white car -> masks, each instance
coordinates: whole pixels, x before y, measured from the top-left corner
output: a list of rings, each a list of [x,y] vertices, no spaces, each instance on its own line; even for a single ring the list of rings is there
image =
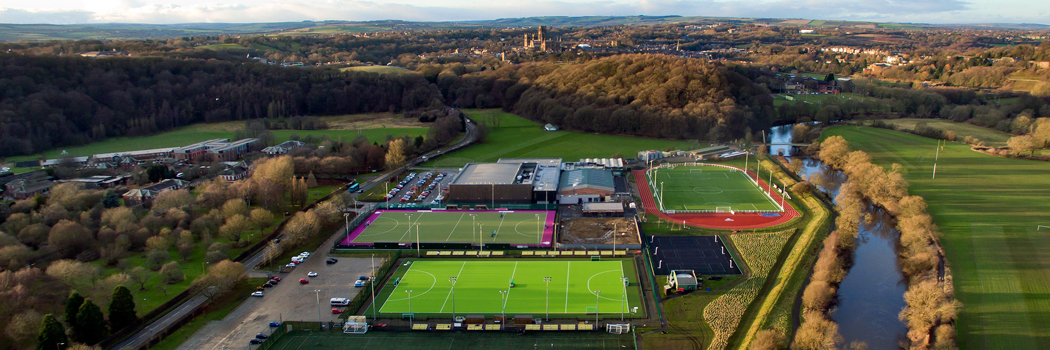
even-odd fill
[[[293,268],[297,266],[295,263],[288,263],[290,264],[286,264],[285,267],[289,268]]]
[[[263,291],[256,291],[251,294],[252,297],[263,297]]]
[[[300,253],[299,257],[300,256],[305,258],[310,256],[310,254],[311,253],[303,251],[305,252]]]
[[[317,277],[319,273],[313,272],[312,271],[307,274],[308,277]]]

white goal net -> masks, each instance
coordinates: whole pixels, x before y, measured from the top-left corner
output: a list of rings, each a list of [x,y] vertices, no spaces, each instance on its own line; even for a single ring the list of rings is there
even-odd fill
[[[716,213],[732,213],[732,208],[727,206],[723,206],[725,207],[716,207],[715,210]]]

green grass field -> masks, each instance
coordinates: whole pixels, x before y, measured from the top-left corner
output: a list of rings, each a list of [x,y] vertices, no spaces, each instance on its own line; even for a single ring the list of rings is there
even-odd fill
[[[702,210],[713,211],[719,208],[729,207],[735,211],[756,210],[780,211],[779,206],[767,195],[746,175],[742,171],[715,166],[677,166],[673,168],[658,168],[647,172],[655,198],[658,204],[662,201],[664,210]]]
[[[632,317],[631,307],[642,308],[638,284],[630,260],[619,259],[597,261],[583,260],[521,260],[499,259],[442,260],[429,259],[412,261],[396,270],[394,276],[402,278],[396,286],[388,282],[377,297],[380,314],[395,315],[411,312],[420,317],[424,315],[451,315],[454,307],[457,315],[473,314],[498,315],[505,311],[508,316],[527,314],[540,317],[549,309],[550,314],[557,316],[583,316],[597,312],[607,318],[625,312],[626,317]],[[449,277],[457,277],[454,293]],[[628,277],[631,285],[624,287],[622,277]],[[547,284],[543,277],[551,277],[548,296]],[[644,317],[644,313],[640,310],[635,317]],[[508,286],[513,279],[515,286]]]
[[[351,335],[334,332],[293,331],[279,337],[270,350],[302,350],[306,349],[327,350],[421,350],[444,349],[499,350],[574,349],[585,350],[612,350],[635,349],[632,334],[615,335],[600,332],[529,332],[523,335],[517,335],[512,332],[398,332],[371,331],[366,334]]]
[[[963,123],[958,123],[941,119],[928,119],[907,118],[903,119],[886,119],[882,121],[896,126],[900,129],[914,130],[916,123],[920,122],[925,122],[930,127],[942,130],[955,132],[957,135],[957,139],[961,141],[966,136],[972,136],[986,142],[989,145],[1005,145],[1007,140],[1013,135],[996,130]]]
[[[561,158],[567,161],[576,161],[582,158],[607,158],[618,154],[625,158],[634,158],[638,151],[653,149],[695,149],[699,147],[695,142],[652,139],[624,136],[589,134],[564,131],[547,132],[543,130],[542,125],[497,109],[463,110],[472,120],[492,126],[494,119],[499,121],[499,128],[490,127],[490,133],[485,141],[459,151],[453,152],[423,166],[459,167],[471,162],[494,162],[501,158]]]
[[[910,194],[924,196],[936,223],[944,234],[942,241],[952,268],[956,297],[964,304],[957,323],[959,344],[964,349],[1041,349],[1050,343],[1050,229],[1037,230],[1038,225],[1050,225],[1050,163],[1037,161],[1003,158],[970,151],[968,145],[950,142],[940,151],[936,179],[931,179],[937,141],[909,134],[887,130],[861,127],[833,127],[824,132],[824,136],[839,135],[848,140],[854,148],[868,152],[876,163],[888,167],[893,163],[903,164],[909,172],[905,176],[910,183]]]
[[[348,67],[339,69],[342,71],[346,71],[367,72],[383,74],[399,75],[412,74],[419,74],[417,72],[400,67],[390,66],[355,66],[353,67]]]
[[[417,240],[415,229],[409,230],[411,226],[418,225],[419,242],[469,242],[500,243],[539,244],[545,226],[550,225],[547,221],[548,215],[554,213],[543,211],[522,211],[502,213],[493,211],[474,212],[462,211],[436,211],[432,212],[416,211],[384,211],[351,242],[357,243],[392,242],[412,243]],[[476,237],[479,232],[481,237]]]
[[[58,148],[43,152],[49,159],[59,158],[64,149],[71,157],[87,156],[99,153],[103,153],[183,146],[193,143],[218,138],[235,138],[235,131],[213,127],[217,124],[198,124],[151,136],[137,137],[123,137],[110,139],[81,146]],[[276,142],[281,142],[289,140],[293,134],[303,137],[310,135],[321,137],[326,135],[335,141],[340,139],[347,141],[354,139],[360,134],[366,136],[370,141],[381,142],[389,135],[414,137],[426,134],[427,128],[379,128],[356,130],[335,129],[323,130],[273,130]],[[40,160],[40,154],[7,158],[11,162],[35,160]]]

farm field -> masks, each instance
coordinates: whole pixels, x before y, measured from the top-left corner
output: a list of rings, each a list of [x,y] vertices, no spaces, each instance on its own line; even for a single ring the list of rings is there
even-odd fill
[[[556,317],[571,315],[576,316],[593,315],[597,312],[607,318],[625,313],[627,317],[642,317],[644,313],[631,314],[632,307],[641,307],[638,281],[635,276],[631,260],[613,259],[599,261],[583,260],[530,259],[526,260],[492,259],[444,260],[429,259],[425,260],[412,260],[395,271],[393,278],[400,278],[399,284],[387,283],[377,295],[380,314],[397,315],[409,312],[426,315],[450,315],[454,312],[458,315],[472,314],[495,315],[503,314],[512,315],[528,314],[539,317],[548,311]],[[457,277],[454,292],[449,277]],[[544,277],[551,277],[549,292]],[[630,285],[625,287],[622,277],[628,277]]]
[[[342,244],[357,243],[389,242],[416,243],[418,232],[420,242],[477,242],[481,240],[488,243],[540,244],[541,238],[545,238],[546,245],[550,244],[553,228],[554,212],[546,211],[510,211],[506,212],[490,211],[443,211],[379,210],[361,225]],[[409,229],[417,225],[418,230]],[[476,224],[480,227],[471,227]]]
[[[941,119],[928,119],[907,118],[903,119],[886,119],[881,121],[897,126],[900,129],[914,130],[916,123],[920,122],[926,122],[929,127],[947,131],[954,131],[957,135],[957,139],[961,141],[966,136],[972,136],[980,140],[984,141],[989,145],[1005,145],[1007,140],[1013,135],[1000,131],[964,123],[958,123]]]
[[[653,168],[647,171],[654,198],[665,211],[671,210],[710,211],[721,210],[725,212],[734,211],[780,211],[778,205],[757,186],[742,170],[724,168],[720,166],[682,166]]]
[[[911,194],[923,196],[936,223],[943,233],[942,241],[952,268],[955,294],[963,305],[957,324],[959,346],[964,349],[1043,349],[1050,340],[1050,285],[1050,231],[1037,229],[1039,225],[1050,225],[1050,163],[997,157],[971,151],[967,144],[949,143],[940,151],[936,179],[931,178],[937,141],[910,134],[874,128],[840,126],[827,129],[823,136],[840,135],[850,142],[853,148],[868,152],[876,163],[888,167],[895,162],[905,166]]]
[[[269,350],[284,350],[312,349],[321,350],[419,350],[442,349],[503,350],[567,349],[574,350],[605,350],[634,349],[632,334],[617,335],[597,332],[530,332],[520,335],[510,332],[416,332],[410,333],[396,332],[371,331],[366,334],[356,334],[350,335],[337,332],[315,332],[298,330],[280,336]]]
[[[626,158],[634,158],[638,151],[653,149],[663,150],[669,147],[673,149],[698,149],[696,142],[652,139],[634,137],[590,134],[571,132],[562,130],[551,132],[542,130],[544,125],[495,109],[463,110],[475,122],[492,125],[492,118],[499,120],[499,128],[491,127],[488,137],[485,141],[447,155],[423,165],[429,167],[459,167],[472,162],[494,162],[501,158],[561,158],[566,161],[576,161],[582,158],[608,158],[618,154]]]
[[[850,99],[867,102],[877,101],[878,100],[872,97],[867,97],[851,93],[843,93],[841,94],[778,94],[774,95],[774,106],[779,106],[786,103],[799,102],[817,103],[830,102],[843,102]],[[818,79],[823,79],[823,76],[811,75]],[[793,100],[788,100],[786,96],[790,96]]]

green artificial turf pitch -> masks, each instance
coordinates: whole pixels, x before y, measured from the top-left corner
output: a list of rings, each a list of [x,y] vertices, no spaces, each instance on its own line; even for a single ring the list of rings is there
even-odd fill
[[[480,211],[476,212],[468,211],[383,211],[351,242],[356,243],[389,242],[416,243],[416,224],[418,224],[419,242],[479,242],[478,234],[484,243],[539,244],[549,213],[545,211],[518,211],[512,212]],[[539,214],[539,224],[536,223]]]
[[[729,169],[717,166],[706,166],[702,165],[690,166],[680,166],[651,169],[647,172],[656,203],[663,201],[663,210],[683,211],[687,210],[714,211],[719,208],[728,207],[735,211],[781,211],[776,203],[742,171],[737,169]],[[661,186],[664,192],[661,197]]]
[[[460,315],[474,314],[495,315],[504,312],[508,315],[532,314],[535,318],[545,314],[548,301],[550,315],[593,315],[596,307],[599,314],[619,314],[622,310],[631,318],[631,307],[641,307],[637,281],[624,265],[629,260],[494,260],[490,259],[448,260],[412,260],[407,266],[401,266],[390,281],[400,276],[400,283],[395,286],[389,281],[377,298],[380,302],[380,313],[394,315],[411,312],[417,315],[451,315],[453,311],[453,293],[455,300],[455,314]],[[543,277],[551,277],[548,299],[547,284]],[[457,277],[454,292],[449,277]],[[622,277],[628,277],[630,284],[625,288]],[[512,279],[515,287],[509,287]]]

